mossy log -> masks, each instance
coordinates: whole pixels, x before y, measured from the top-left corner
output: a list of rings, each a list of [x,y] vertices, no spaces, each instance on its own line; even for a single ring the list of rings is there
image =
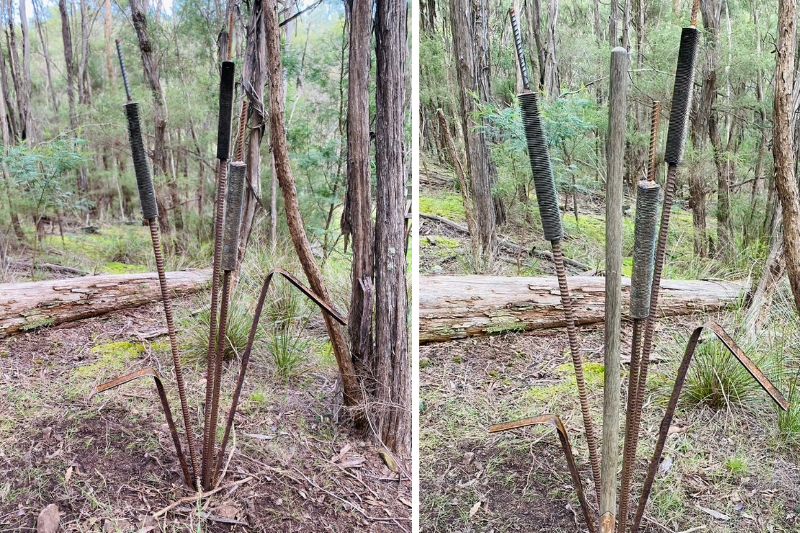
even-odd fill
[[[0,338],[22,332],[101,315],[117,310],[135,307],[162,300],[156,273],[138,274],[104,275],[32,282],[0,284]],[[167,272],[167,280],[173,296],[183,296],[203,289],[211,278],[210,270]]]
[[[462,338],[509,332],[565,327],[556,277],[436,276],[421,276],[420,281],[420,343],[447,341]],[[658,310],[662,316],[672,316],[714,312],[736,305],[746,295],[747,285],[741,282],[715,281],[663,280]],[[605,278],[600,276],[572,276],[568,281],[575,307],[576,319],[580,326],[604,321],[605,293]],[[623,318],[628,319],[630,280],[623,277]]]

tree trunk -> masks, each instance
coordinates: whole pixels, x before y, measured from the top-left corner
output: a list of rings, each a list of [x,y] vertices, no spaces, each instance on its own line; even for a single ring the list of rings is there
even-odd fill
[[[266,0],[263,13],[266,40],[267,76],[269,83],[270,119],[270,139],[275,161],[276,173],[283,195],[287,223],[294,247],[309,283],[314,292],[327,302],[332,301],[319,268],[315,261],[300,212],[295,182],[290,163],[284,116],[284,93],[281,60],[280,37],[276,0]],[[342,379],[344,400],[346,406],[361,406],[364,401],[344,337],[333,321],[326,314],[325,321]],[[361,415],[356,412],[355,416],[360,419]]]
[[[474,201],[474,212],[479,225],[479,231],[477,235],[481,253],[481,264],[474,266],[480,271],[491,263],[496,243],[496,218],[495,207],[492,195],[492,181],[489,146],[479,124],[475,124],[473,116],[477,109],[476,99],[480,102],[487,102],[489,97],[489,66],[477,42],[481,37],[483,21],[488,21],[488,9],[484,0],[474,3],[470,0],[450,0],[450,7],[454,57],[456,64],[462,130],[466,154],[467,172],[470,177],[471,194]]]
[[[104,33],[105,55],[105,62],[107,81],[110,87],[116,80],[116,72],[113,66],[114,58],[114,54],[112,42],[113,22],[111,0],[104,0]]]
[[[792,97],[795,80],[795,59],[797,44],[797,30],[796,26],[797,10],[796,0],[779,0],[778,32],[775,83],[773,134],[773,156],[775,167],[775,183],[783,215],[783,236],[786,266],[797,309],[800,313],[800,195],[795,175],[795,150],[793,134],[795,119]]]
[[[509,332],[566,327],[556,277],[424,276],[420,278],[420,342],[424,343]],[[663,280],[659,308],[660,316],[673,316],[713,312],[736,306],[747,289],[744,283],[713,281],[697,281]],[[605,279],[600,276],[575,276],[568,279],[575,304],[576,324],[583,325],[603,322],[605,314]],[[623,277],[623,318],[628,316],[630,280]]]
[[[40,327],[55,325],[101,315],[109,312],[160,301],[161,295],[158,279],[155,273],[105,275],[33,282],[13,283],[0,285],[0,338]],[[197,292],[206,287],[211,277],[210,269],[194,271],[167,272],[167,281],[173,296],[181,296]]]
[[[244,258],[246,249],[253,231],[259,200],[261,196],[261,145],[264,134],[264,125],[268,119],[264,104],[264,90],[267,79],[267,71],[266,42],[264,20],[264,5],[262,0],[258,0],[252,4],[252,14],[247,30],[248,35],[242,76],[244,92],[248,99],[248,120],[246,152],[247,173],[246,178],[247,184],[242,204],[242,218],[238,256],[240,261]],[[274,177],[274,170],[270,175]]]
[[[24,242],[25,237],[20,224],[19,217],[12,200],[12,194],[10,188],[10,183],[5,162],[1,159],[7,155],[7,151],[10,146],[10,134],[8,124],[8,115],[6,111],[6,100],[0,92],[0,141],[2,141],[2,146],[0,149],[0,174],[2,174],[3,184],[5,190],[10,219],[12,228],[16,237],[19,242]],[[0,51],[0,56],[2,55],[2,51]]]
[[[90,44],[89,40],[90,36],[90,24],[87,0],[80,0],[80,7],[81,51],[81,60],[79,70],[79,85],[80,89],[79,100],[81,104],[88,105],[91,103],[92,90],[89,69]]]
[[[58,113],[59,109],[52,74],[52,63],[49,52],[46,38],[42,28],[41,17],[41,7],[38,0],[33,0],[32,3],[34,14],[35,23],[41,46],[45,62],[47,88],[54,111]]]
[[[770,252],[763,270],[757,284],[752,292],[744,317],[744,338],[752,341],[756,339],[757,335],[762,329],[764,321],[768,316],[774,294],[785,274],[786,266],[783,252],[782,215],[779,207],[773,223]]]
[[[30,67],[31,61],[31,49],[26,1],[22,0],[19,3],[19,11],[21,24],[22,42],[22,72],[21,87],[23,94],[22,100],[25,104],[19,108],[24,117],[24,124],[25,138],[29,145],[33,145],[35,138],[33,120],[31,106],[31,71]]]
[[[376,166],[377,172],[375,262],[380,267],[376,269],[376,322],[375,374],[377,379],[376,399],[382,410],[378,423],[382,442],[391,449],[410,458],[411,424],[410,358],[408,353],[406,260],[404,241],[405,229],[405,177],[404,146],[405,76],[407,52],[407,3],[403,0],[377,0],[376,21],[377,94],[376,101]]]
[[[167,107],[159,75],[159,67],[158,62],[154,55],[154,50],[148,27],[143,0],[130,0],[132,22],[137,35],[145,78],[150,88],[153,102],[153,115],[155,126],[152,155],[153,165],[153,178],[157,181],[160,175],[164,179],[169,179],[169,175],[166,146]],[[166,233],[170,231],[168,210],[159,204],[159,225],[162,232]]]
[[[375,295],[374,291],[373,250],[374,239],[372,215],[370,153],[370,123],[369,84],[371,51],[370,46],[373,23],[371,2],[359,0],[347,0],[350,30],[349,35],[347,133],[347,187],[341,227],[345,239],[351,238],[353,256],[351,282],[351,302],[348,318],[351,354],[367,391],[375,392],[375,378],[370,366],[372,359],[372,327]]]
[[[61,19],[61,27],[64,52],[67,81],[67,91],[69,123],[72,137],[75,137],[78,132],[78,124],[75,92],[76,66],[74,60],[71,29],[67,7],[66,0],[59,0],[59,8]],[[88,175],[84,166],[79,169],[77,184],[78,191],[84,194],[88,192]]]

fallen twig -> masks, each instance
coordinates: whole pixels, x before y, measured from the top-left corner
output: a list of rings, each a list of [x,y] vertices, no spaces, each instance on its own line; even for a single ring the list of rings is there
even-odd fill
[[[151,516],[156,519],[164,515],[173,509],[181,505],[194,502],[212,495],[224,490],[235,487],[253,480],[252,475],[245,478],[216,488],[206,492],[199,492],[194,495],[182,498],[158,511]]]

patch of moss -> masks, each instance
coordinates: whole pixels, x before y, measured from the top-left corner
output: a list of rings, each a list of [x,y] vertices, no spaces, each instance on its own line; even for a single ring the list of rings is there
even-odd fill
[[[338,365],[336,360],[334,351],[332,345],[330,341],[325,342],[320,344],[316,351],[323,366],[330,368],[337,368]]]
[[[466,216],[462,198],[459,194],[453,193],[444,193],[433,196],[424,196],[419,198],[419,208],[421,213],[431,215],[440,216],[455,221],[462,221],[466,220]]]
[[[107,274],[118,274],[141,273],[148,272],[148,267],[144,265],[134,265],[113,261],[107,263],[100,268],[101,272]]]
[[[55,323],[53,319],[39,319],[24,325],[20,329],[24,332],[28,332],[51,326]]]
[[[74,371],[75,377],[83,379],[93,378],[99,374],[109,371],[114,371],[118,372],[125,369],[128,363],[141,357],[144,352],[144,346],[140,343],[135,343],[123,341],[98,345],[92,348],[91,352],[99,356],[99,360],[92,364],[80,367]]]
[[[588,361],[583,364],[585,378],[587,385],[602,385],[604,382],[604,364]],[[574,368],[571,362],[560,365],[556,369],[557,372],[568,377],[570,384],[574,384],[576,380]]]
[[[461,245],[458,240],[441,236],[430,236],[420,239],[420,248],[429,248],[433,247],[451,250],[458,249]]]

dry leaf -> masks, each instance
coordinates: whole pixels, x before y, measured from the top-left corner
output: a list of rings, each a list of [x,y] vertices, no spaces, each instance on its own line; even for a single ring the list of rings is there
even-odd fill
[[[469,517],[472,518],[478,511],[482,503],[481,501],[477,501],[471,508],[469,512]]]
[[[43,509],[38,516],[37,521],[37,533],[55,533],[59,530],[60,516],[59,507],[55,504],[50,504]]]
[[[703,507],[704,506],[697,505],[698,509],[708,514],[714,518],[720,520],[724,521],[731,520],[729,516],[725,514],[715,510]]]
[[[72,476],[73,472],[73,467],[69,466],[66,471],[65,473],[64,482],[65,485],[68,484]]]

